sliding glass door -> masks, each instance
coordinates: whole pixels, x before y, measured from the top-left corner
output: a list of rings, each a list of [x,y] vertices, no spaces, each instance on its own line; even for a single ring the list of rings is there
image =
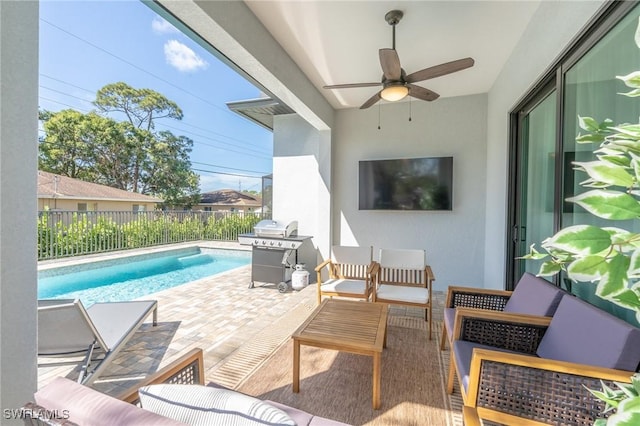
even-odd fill
[[[543,78],[539,88],[531,92],[511,114],[512,137],[511,154],[511,176],[509,246],[510,263],[507,273],[507,288],[512,288],[524,272],[538,273],[541,261],[522,260],[517,258],[529,251],[530,245],[535,243],[538,248],[543,240],[564,227],[579,224],[593,224],[601,227],[612,226],[635,232],[640,231],[637,220],[625,221],[608,221],[595,217],[566,199],[587,190],[580,185],[587,177],[584,172],[575,170],[574,162],[593,161],[595,145],[576,143],[576,138],[585,131],[579,128],[580,117],[590,117],[599,122],[610,119],[615,123],[638,123],[640,115],[640,98],[620,95],[630,90],[618,77],[640,70],[640,49],[635,40],[640,8],[637,2],[619,2],[610,6],[575,46],[571,48]],[[591,283],[570,283],[560,275],[553,279],[582,298],[599,305],[630,322],[635,321],[631,312],[604,302],[595,296],[595,285]]]
[[[539,262],[517,259],[529,251],[531,245],[540,241],[553,233],[554,223],[553,211],[554,207],[556,128],[555,122],[557,97],[555,90],[551,90],[534,101],[519,113],[520,141],[517,152],[517,162],[520,166],[518,174],[518,202],[516,214],[517,219],[512,230],[512,239],[514,246],[516,266],[514,273],[518,278],[525,272],[537,273],[539,269]]]

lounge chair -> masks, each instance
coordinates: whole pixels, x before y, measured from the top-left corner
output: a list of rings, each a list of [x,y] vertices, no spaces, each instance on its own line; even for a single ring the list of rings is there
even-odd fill
[[[80,300],[64,299],[38,300],[38,357],[75,357],[84,355],[77,381],[83,384],[89,384],[96,380],[99,375],[109,364],[114,357],[139,328],[150,313],[153,312],[153,326],[157,325],[157,301],[137,301],[97,303],[85,309]],[[101,358],[94,360],[93,356],[96,349],[105,353]]]

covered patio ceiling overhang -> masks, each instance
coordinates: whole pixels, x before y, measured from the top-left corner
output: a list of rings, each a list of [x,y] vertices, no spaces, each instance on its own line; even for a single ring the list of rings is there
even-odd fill
[[[405,14],[396,28],[397,50],[404,70],[408,73],[457,59],[471,57],[476,61],[473,68],[420,83],[444,98],[489,92],[494,83],[540,5],[540,0],[503,2],[487,1],[383,1],[371,2],[349,1],[330,2],[316,1],[185,1],[157,0],[148,4],[187,33],[196,34],[212,53],[252,81],[270,97],[288,106],[317,129],[322,130],[332,126],[332,110],[358,107],[379,89],[374,87],[334,90],[323,89],[324,85],[380,81],[382,73],[378,56],[378,50],[392,45],[392,30],[383,17],[394,8]]]

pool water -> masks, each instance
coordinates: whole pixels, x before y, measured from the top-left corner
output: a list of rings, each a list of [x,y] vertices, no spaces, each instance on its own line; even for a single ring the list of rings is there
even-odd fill
[[[202,278],[247,265],[251,262],[251,253],[243,251],[197,248],[183,249],[86,264],[56,268],[40,271],[38,275],[38,299],[63,298],[80,299],[85,306],[98,302],[110,302],[131,300]]]

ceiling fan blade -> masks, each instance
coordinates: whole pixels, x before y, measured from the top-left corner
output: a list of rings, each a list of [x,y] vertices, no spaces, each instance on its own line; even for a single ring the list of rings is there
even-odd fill
[[[377,82],[379,83],[354,83],[348,84],[326,85],[322,87],[325,89],[338,89],[353,88],[370,87],[379,86],[383,83]]]
[[[364,109],[368,108],[373,105],[381,99],[380,92],[378,92],[370,98],[363,104],[360,107],[360,109]]]
[[[410,84],[406,84],[409,89],[409,95],[416,98],[427,101],[433,101],[437,99],[440,95],[428,89],[416,85]]]
[[[408,75],[405,79],[405,82],[412,83],[438,77],[455,72],[474,66],[474,61],[471,57],[445,63],[421,70]]]
[[[387,80],[400,80],[402,73],[400,62],[397,52],[395,49],[384,48],[379,50],[379,56],[380,62],[384,75]]]

